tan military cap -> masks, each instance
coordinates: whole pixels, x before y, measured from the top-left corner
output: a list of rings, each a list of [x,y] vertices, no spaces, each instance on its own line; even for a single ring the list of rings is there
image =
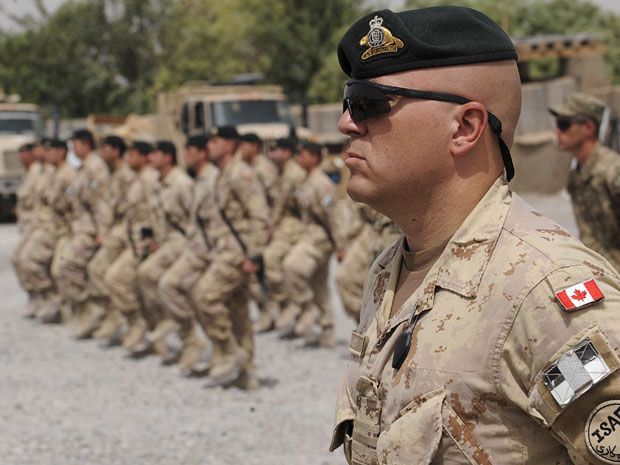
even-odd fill
[[[549,107],[549,112],[555,117],[562,117],[566,118],[583,117],[594,120],[599,123],[601,122],[605,108],[605,102],[593,96],[582,93],[574,93],[566,98],[562,106]]]

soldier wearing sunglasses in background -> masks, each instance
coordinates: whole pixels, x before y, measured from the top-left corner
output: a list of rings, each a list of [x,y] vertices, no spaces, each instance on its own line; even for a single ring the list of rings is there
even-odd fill
[[[597,98],[583,93],[575,93],[567,98],[562,106],[550,108],[550,112],[556,119],[556,137],[559,148],[573,154],[575,161],[574,168],[570,173],[567,189],[571,196],[573,207],[579,230],[581,240],[589,247],[607,258],[616,269],[620,271],[620,154],[599,143],[599,131],[605,108],[605,103]]]
[[[605,260],[509,191],[507,183],[514,174],[510,153],[521,104],[521,86],[513,43],[497,24],[478,11],[462,7],[441,6],[395,13],[389,10],[375,11],[356,22],[345,34],[338,47],[339,65],[352,79],[346,83],[340,131],[350,137],[345,161],[352,174],[346,188],[350,195],[391,218],[405,235],[381,253],[371,268],[364,289],[360,323],[350,342],[351,359],[339,393],[332,450],[342,444],[349,463],[360,465],[391,464],[576,464],[617,463],[620,443],[620,354],[620,318],[620,278]]]

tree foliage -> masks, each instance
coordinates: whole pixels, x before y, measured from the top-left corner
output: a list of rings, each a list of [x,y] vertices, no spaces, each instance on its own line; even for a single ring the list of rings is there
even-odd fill
[[[59,108],[64,116],[83,116],[89,113],[111,113],[146,112],[153,109],[157,92],[176,87],[189,80],[226,81],[240,73],[261,72],[267,83],[281,84],[294,102],[320,103],[340,100],[345,77],[339,68],[335,52],[337,42],[349,25],[364,13],[365,7],[384,7],[386,1],[362,2],[352,0],[68,0],[52,14],[46,12],[42,0],[36,0],[37,14],[14,19],[17,27],[14,31],[0,31],[0,86],[10,93],[19,93],[26,100]],[[460,0],[459,3],[480,9],[505,26],[513,36],[590,31],[601,33],[609,46],[610,70],[616,81],[620,81],[620,33],[620,17],[602,12],[587,0]],[[407,7],[420,7],[454,2],[454,0],[408,0]]]

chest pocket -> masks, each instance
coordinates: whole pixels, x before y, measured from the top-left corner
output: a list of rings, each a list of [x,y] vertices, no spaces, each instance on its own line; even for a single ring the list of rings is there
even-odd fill
[[[446,393],[444,388],[439,388],[418,398],[401,410],[398,418],[379,437],[377,443],[377,457],[379,465],[429,465],[442,462],[444,456],[434,461],[440,446],[443,452],[447,449],[457,450],[457,454],[450,454],[450,463],[466,465],[491,465],[495,463],[482,448],[476,438],[472,428],[459,417],[446,400]],[[442,445],[442,441],[448,441]]]

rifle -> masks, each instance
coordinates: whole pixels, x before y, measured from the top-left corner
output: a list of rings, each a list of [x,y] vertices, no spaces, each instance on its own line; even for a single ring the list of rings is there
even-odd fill
[[[234,227],[223,208],[219,208],[219,212],[223,220],[242,249],[244,255],[254,262],[258,266],[258,270],[255,273],[261,289],[262,298],[263,302],[260,303],[265,305],[268,291],[268,288],[266,280],[264,265],[264,260],[262,255],[248,256],[248,248],[236,229]]]
[[[127,232],[130,245],[133,254],[138,266],[142,262],[149,256],[149,251],[146,247],[141,254],[139,254],[137,246],[133,238],[131,223],[129,219],[127,219]],[[136,282],[136,294],[138,302],[141,308],[144,308],[144,299],[139,285]],[[141,230],[141,235],[142,239],[150,237],[152,238],[153,233],[152,228],[147,227],[143,227]]]
[[[313,208],[309,208],[309,213],[313,221],[319,225],[324,231],[326,234],[328,239],[332,246],[336,249],[336,243],[331,232],[329,228],[323,221],[318,214],[311,209]]]
[[[200,231],[208,251],[209,250],[213,247],[208,237],[203,218],[197,213],[196,212],[195,219]]]

